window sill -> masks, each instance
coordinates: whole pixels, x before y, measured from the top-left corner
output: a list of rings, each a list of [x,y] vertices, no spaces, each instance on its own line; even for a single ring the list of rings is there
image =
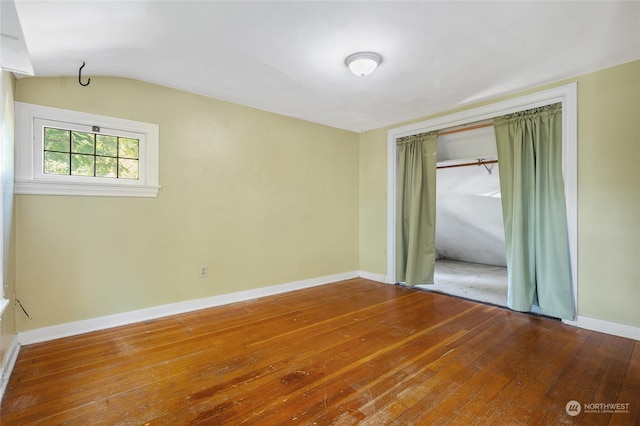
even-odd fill
[[[43,181],[25,180],[16,179],[15,184],[15,193],[26,195],[52,195],[75,196],[97,196],[120,197],[143,197],[152,198],[157,196],[160,186],[146,185],[125,185],[98,183],[94,184],[86,183],[80,184]]]

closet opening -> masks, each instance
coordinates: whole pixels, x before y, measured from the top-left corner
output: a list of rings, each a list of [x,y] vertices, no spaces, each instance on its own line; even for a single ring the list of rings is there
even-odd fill
[[[573,315],[567,310],[555,316],[570,324],[578,325],[580,318],[575,312],[579,312],[578,299],[579,277],[577,265],[577,90],[576,83],[549,89],[441,116],[389,130],[387,134],[387,274],[385,281],[390,284],[409,282],[405,285],[422,284],[413,277],[406,279],[407,269],[397,269],[396,266],[406,264],[405,250],[396,250],[399,239],[405,236],[398,232],[400,214],[404,214],[403,204],[398,203],[405,179],[398,179],[400,167],[401,151],[406,152],[404,141],[411,142],[412,137],[424,135],[433,163],[437,163],[437,142],[434,137],[434,132],[480,122],[502,118],[507,115],[561,103],[561,117],[561,173],[564,186],[563,190],[565,199],[566,229],[565,233],[568,237],[568,258],[566,262],[569,266],[570,280],[569,296],[573,302]],[[434,232],[433,244],[429,242],[428,255],[424,258],[429,264],[436,254],[435,231],[437,225],[435,221],[427,229]],[[490,158],[483,158],[487,161],[479,162],[478,168],[491,167]],[[448,169],[463,169],[473,167],[457,165]],[[422,281],[426,284],[433,281],[434,275]],[[502,164],[504,174],[511,163]],[[513,294],[509,291],[509,304],[511,307]],[[514,310],[523,311],[527,309],[514,306]],[[435,207],[432,216],[436,217]],[[469,160],[477,162],[477,158]],[[440,163],[440,167],[448,165]],[[494,163],[494,167],[500,166]]]
[[[507,283],[506,252],[500,191],[499,168],[493,124],[491,120],[444,130],[438,132],[437,147],[435,246],[436,256],[434,284],[415,286],[423,289],[501,306],[507,306]]]

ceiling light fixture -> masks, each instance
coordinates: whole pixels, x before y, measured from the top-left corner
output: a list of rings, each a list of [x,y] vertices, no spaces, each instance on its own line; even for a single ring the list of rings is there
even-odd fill
[[[378,54],[374,52],[359,52],[350,55],[346,58],[345,63],[354,74],[358,76],[366,76],[372,73],[382,61],[382,57]]]

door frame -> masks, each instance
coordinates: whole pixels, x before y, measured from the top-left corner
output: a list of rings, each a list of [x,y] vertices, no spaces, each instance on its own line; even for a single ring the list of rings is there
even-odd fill
[[[562,102],[562,162],[566,207],[574,306],[577,313],[578,288],[577,251],[577,82],[566,85],[466,110],[388,130],[387,144],[387,283],[395,284],[396,270],[396,199],[398,154],[396,147],[396,139],[403,137],[467,124],[521,111]]]

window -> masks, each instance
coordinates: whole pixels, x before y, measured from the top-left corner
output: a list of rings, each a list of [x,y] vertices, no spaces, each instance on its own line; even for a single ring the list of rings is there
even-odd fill
[[[76,195],[156,197],[158,189],[158,138],[159,130],[157,125],[16,102],[16,194]]]
[[[139,179],[139,139],[130,138],[86,132],[82,132],[44,126],[44,150],[43,173],[48,174],[99,177],[108,177],[122,179]]]

